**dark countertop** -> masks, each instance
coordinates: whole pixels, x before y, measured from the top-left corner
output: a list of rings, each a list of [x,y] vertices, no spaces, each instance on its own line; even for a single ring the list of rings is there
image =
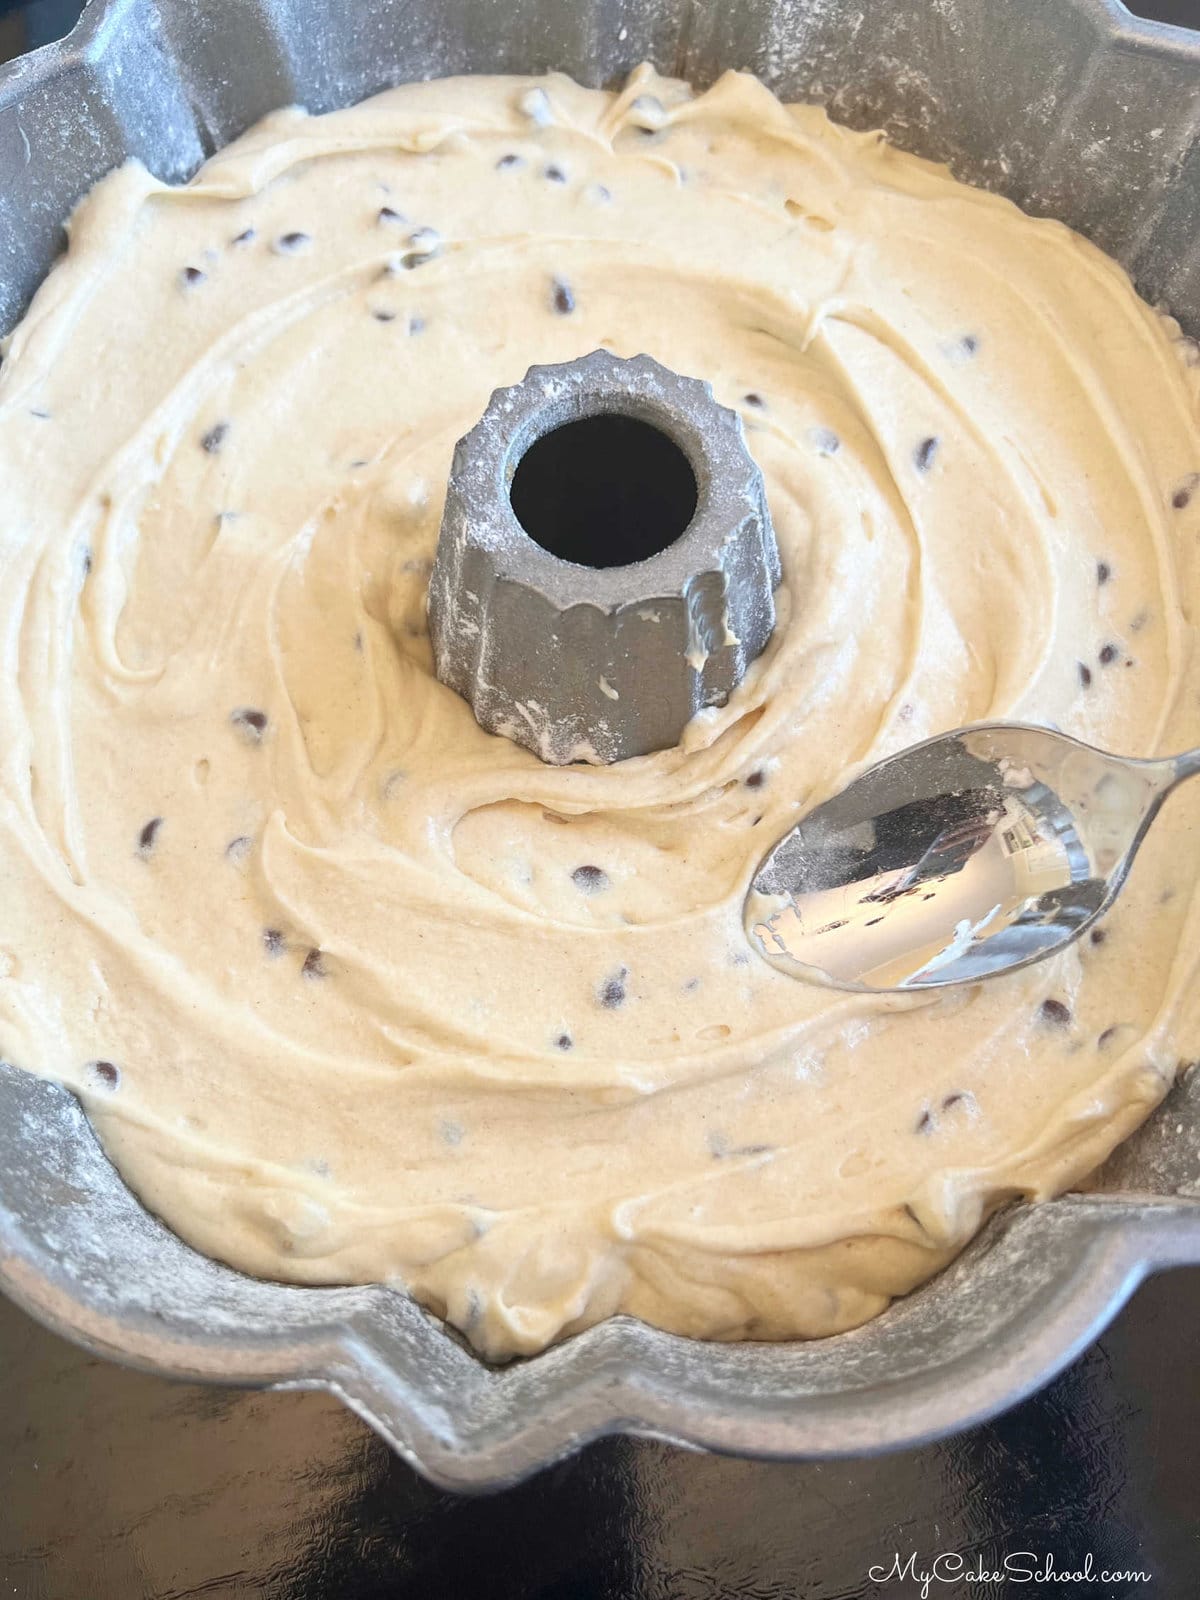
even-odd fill
[[[918,1573],[943,1559],[928,1594],[973,1600],[1064,1594],[1075,1600],[1189,1600],[1200,1593],[1200,1269],[1152,1279],[1094,1347],[1045,1391],[994,1423],[940,1444],[882,1459],[784,1466],[699,1456],[642,1440],[605,1440],[514,1490],[484,1499],[455,1499],[427,1486],[336,1400],[317,1394],[270,1394],[173,1384],[89,1358],[0,1300],[0,1593],[24,1600],[174,1600],[261,1596],[265,1600],[458,1600],[782,1600],[920,1596],[921,1578],[871,1577],[915,1553]],[[0,0],[0,56],[61,33],[79,7],[70,0],[39,0],[20,11]],[[993,1573],[1025,1551],[1060,1574],[1083,1568],[1145,1571],[1146,1581],[972,1578],[970,1569]],[[1137,10],[1200,27],[1200,0],[1143,0]]]
[[[221,1600],[250,1595],[269,1600],[715,1600],[844,1600],[867,1595],[919,1596],[920,1581],[871,1582],[870,1571],[915,1551],[922,1569],[942,1553],[991,1570],[1027,1551],[1063,1572],[1083,1567],[1148,1571],[1147,1582],[933,1582],[932,1600],[1061,1594],[1076,1600],[1189,1600],[1200,1592],[1200,1381],[1200,1270],[1184,1270],[1149,1281],[1102,1339],[1043,1393],[989,1425],[943,1443],[885,1458],[826,1464],[764,1464],[695,1455],[646,1441],[605,1440],[505,1494],[461,1499],[430,1488],[334,1399],[314,1394],[271,1394],[174,1384],[90,1359],[0,1301],[0,1594],[27,1600]]]

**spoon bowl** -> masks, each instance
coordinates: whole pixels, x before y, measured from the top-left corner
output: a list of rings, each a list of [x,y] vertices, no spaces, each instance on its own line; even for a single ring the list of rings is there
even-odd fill
[[[792,975],[865,992],[922,989],[982,980],[1042,960],[1079,937],[1115,901],[1137,850],[1166,796],[1183,780],[1200,772],[1200,751],[1154,760],[1116,757],[1046,727],[990,722],[960,729],[909,748],[871,767],[837,795],[811,811],[772,848],[757,870],[745,903],[745,925],[752,944],[770,964]]]

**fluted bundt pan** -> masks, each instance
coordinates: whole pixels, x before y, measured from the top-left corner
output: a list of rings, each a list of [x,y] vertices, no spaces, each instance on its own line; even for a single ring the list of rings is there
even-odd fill
[[[746,449],[740,417],[714,400],[709,384],[676,375],[645,355],[626,360],[598,351],[566,364],[531,367],[522,383],[496,391],[478,424],[456,446],[429,595],[430,625],[438,677],[469,700],[481,725],[525,745],[547,762],[609,762],[671,746],[698,709],[723,704],[771,635],[780,566],[759,471]]]
[[[99,1149],[77,1101],[62,1089],[0,1064],[0,1286],[48,1324],[93,1349],[160,1372],[239,1383],[325,1387],[340,1395],[418,1468],[447,1487],[483,1487],[513,1480],[601,1433],[625,1429],[751,1455],[841,1455],[910,1444],[990,1415],[1048,1379],[1105,1325],[1147,1271],[1200,1258],[1200,1077],[1194,1070],[1097,1178],[1094,1192],[1008,1210],[942,1275],[863,1328],[810,1344],[705,1346],[615,1318],[529,1361],[490,1370],[404,1295],[386,1288],[314,1289],[254,1281],[191,1251],[141,1208]],[[61,223],[84,188],[128,154],[140,155],[163,179],[179,179],[268,109],[296,100],[322,111],[401,80],[458,72],[524,72],[558,67],[589,83],[612,82],[643,59],[703,85],[729,65],[753,70],[784,97],[821,100],[840,121],[885,127],[900,146],[952,163],[958,174],[1077,227],[1128,265],[1147,299],[1167,301],[1194,335],[1200,325],[1200,41],[1181,30],[1136,22],[1111,0],[744,0],[367,0],[339,9],[315,0],[94,0],[73,39],[0,71],[0,326],[11,327],[61,244]]]

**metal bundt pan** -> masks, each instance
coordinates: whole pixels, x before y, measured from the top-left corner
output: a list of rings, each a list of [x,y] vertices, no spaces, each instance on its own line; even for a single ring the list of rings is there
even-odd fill
[[[140,1208],[103,1155],[72,1095],[0,1065],[0,1287],[50,1326],[93,1349],[159,1372],[238,1383],[327,1388],[339,1394],[422,1472],[445,1487],[484,1488],[515,1480],[603,1432],[632,1431],[762,1457],[840,1455],[911,1444],[990,1416],[1046,1381],[1103,1328],[1146,1272],[1200,1259],[1200,1070],[1189,1074],[1154,1119],[1109,1162],[1094,1193],[1006,1210],[948,1271],[864,1328],[814,1344],[699,1345],[617,1318],[531,1360],[491,1371],[402,1294],[382,1288],[308,1289],[251,1280],[195,1254]],[[958,173],[1076,226],[1128,265],[1148,299],[1169,303],[1193,334],[1200,332],[1200,35],[1135,21],[1111,0],[595,0],[196,0],[95,0],[72,38],[0,71],[0,326],[12,326],[61,244],[61,220],[88,185],[129,152],[175,180],[269,109],[292,100],[327,110],[404,79],[468,71],[511,72],[561,68],[588,83],[611,83],[643,58],[702,85],[729,65],[753,70],[785,97],[822,100],[841,121],[887,127],[899,145],[951,162]]]

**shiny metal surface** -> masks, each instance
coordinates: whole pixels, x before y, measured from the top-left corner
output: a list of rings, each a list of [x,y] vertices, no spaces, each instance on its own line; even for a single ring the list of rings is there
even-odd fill
[[[1184,779],[1200,774],[1200,749],[1170,760],[1119,758],[1047,728],[995,722],[964,728],[923,742],[876,764],[798,822],[765,856],[746,898],[745,923],[750,942],[772,966],[791,975],[862,991],[932,988],[987,979],[1043,959],[1077,938],[1113,905],[1140,844],[1164,800]]]
[[[446,1487],[479,1489],[517,1480],[603,1433],[634,1432],[745,1455],[829,1457],[893,1449],[961,1429],[1008,1406],[1059,1371],[1114,1315],[1141,1277],[1159,1267],[1200,1261],[1200,1073],[1187,1076],[1165,1109],[1121,1150],[1087,1195],[1004,1212],[948,1271],[862,1330],[806,1345],[697,1345],[618,1318],[530,1361],[490,1370],[402,1294],[388,1289],[306,1289],[248,1279],[192,1252],[141,1208],[99,1149],[78,1103],[63,1090],[0,1064],[0,1287],[43,1321],[90,1349],[161,1373],[244,1384],[323,1388],[339,1396],[427,1477]],[[732,64],[755,71],[785,96],[817,100],[850,125],[884,125],[899,145],[951,162],[958,174],[1074,224],[1126,263],[1150,299],[1167,298],[1188,328],[1200,332],[1200,40],[1181,30],[1136,22],[1113,0],[754,0],[506,0],[360,0],[350,13],[320,0],[94,0],[72,39],[0,69],[0,326],[11,326],[61,245],[63,219],[88,184],[130,153],[174,181],[267,110],[293,100],[324,110],[396,81],[448,72],[565,69],[588,83],[611,82],[642,59],[703,84]]]
[[[438,677],[470,702],[480,725],[528,747],[544,761],[563,765],[579,758],[606,763],[674,746],[688,720],[704,707],[722,705],[771,638],[781,569],[760,471],[748,452],[739,415],[716,402],[708,382],[676,374],[644,354],[627,360],[600,349],[568,363],[531,367],[520,383],[494,391],[479,422],[456,444],[429,593],[429,619]],[[691,505],[634,482],[637,454],[627,436],[583,450],[565,469],[550,467],[528,504],[548,520],[542,536],[561,543],[562,555],[536,542],[517,517],[522,473],[538,443],[552,441],[581,421],[613,417],[647,425],[691,478]],[[629,489],[622,503],[600,504],[618,486]],[[579,485],[590,470],[596,476],[591,495]]]

